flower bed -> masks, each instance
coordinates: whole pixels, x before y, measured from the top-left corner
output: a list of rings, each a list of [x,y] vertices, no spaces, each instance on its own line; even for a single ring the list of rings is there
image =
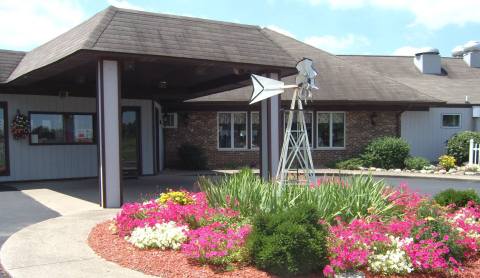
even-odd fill
[[[244,171],[218,183],[202,180],[201,187],[204,192],[196,193],[181,191],[164,193],[158,198],[142,203],[125,204],[121,211],[113,221],[98,225],[91,233],[89,242],[93,249],[103,257],[120,264],[150,274],[171,277],[209,277],[213,276],[256,277],[268,277],[272,275],[290,275],[333,276],[342,272],[361,271],[371,277],[380,276],[414,275],[421,277],[457,276],[476,277],[480,244],[480,206],[472,202],[461,208],[450,206],[443,207],[403,186],[397,189],[390,188],[367,177],[355,177],[345,180],[336,178],[320,181],[317,185],[280,188],[273,184],[264,183],[249,172]],[[330,198],[342,204],[331,203],[325,204]]]

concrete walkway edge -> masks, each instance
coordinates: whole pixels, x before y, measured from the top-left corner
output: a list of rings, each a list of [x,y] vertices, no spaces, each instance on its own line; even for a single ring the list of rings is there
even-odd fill
[[[98,223],[112,218],[119,210],[92,210],[85,212],[63,216],[47,220],[27,227],[14,234],[5,242],[0,251],[0,259],[6,272],[13,278],[28,278],[32,277],[43,278],[69,277],[73,278],[88,277],[150,277],[142,273],[122,267],[111,262],[106,261],[94,253],[86,242],[92,228]]]

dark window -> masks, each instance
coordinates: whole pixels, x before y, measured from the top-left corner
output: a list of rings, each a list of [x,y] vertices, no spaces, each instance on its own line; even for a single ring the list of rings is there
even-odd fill
[[[451,128],[459,128],[460,126],[460,114],[443,114],[442,117],[442,127]]]
[[[243,149],[247,148],[247,112],[218,112],[218,147],[221,149]]]
[[[345,147],[345,112],[317,112],[317,146],[321,148],[341,148]]]
[[[177,113],[166,113],[164,116],[164,127],[167,128],[176,128],[177,126],[177,121],[178,121],[177,117]]]
[[[259,112],[251,112],[251,147],[254,148],[259,148],[260,146],[260,123]]]
[[[60,113],[59,113],[30,113],[31,131],[30,140],[31,144],[90,144],[94,143],[94,118],[93,114]]]
[[[304,111],[304,117],[308,136],[309,144],[312,148],[313,144],[313,112]],[[294,111],[293,113],[292,126],[292,136],[297,139],[297,134],[296,132],[298,128],[299,124],[299,122],[297,118],[299,111]],[[288,123],[289,110],[284,113],[284,131],[286,130]]]
[[[8,143],[8,130],[7,103],[3,102],[0,102],[0,175],[9,175],[9,164]]]

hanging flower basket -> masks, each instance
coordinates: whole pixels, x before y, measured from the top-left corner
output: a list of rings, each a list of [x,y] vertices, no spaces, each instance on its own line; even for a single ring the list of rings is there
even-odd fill
[[[15,117],[12,122],[11,128],[11,132],[15,140],[21,140],[27,138],[30,133],[30,123],[28,117],[24,114],[20,113],[20,111],[17,111],[17,113]]]

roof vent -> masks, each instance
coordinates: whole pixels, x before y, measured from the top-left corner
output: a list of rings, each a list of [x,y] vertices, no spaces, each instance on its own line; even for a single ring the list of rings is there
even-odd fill
[[[427,48],[422,48],[415,54],[414,59],[414,64],[422,73],[427,74],[441,74],[441,60],[438,49],[429,47],[425,47]]]
[[[464,46],[458,45],[460,46],[456,46],[452,51],[452,57],[461,58],[463,57],[464,53]]]
[[[464,54],[463,58],[469,67],[476,68],[480,68],[480,42],[476,41],[468,41],[464,46]]]

